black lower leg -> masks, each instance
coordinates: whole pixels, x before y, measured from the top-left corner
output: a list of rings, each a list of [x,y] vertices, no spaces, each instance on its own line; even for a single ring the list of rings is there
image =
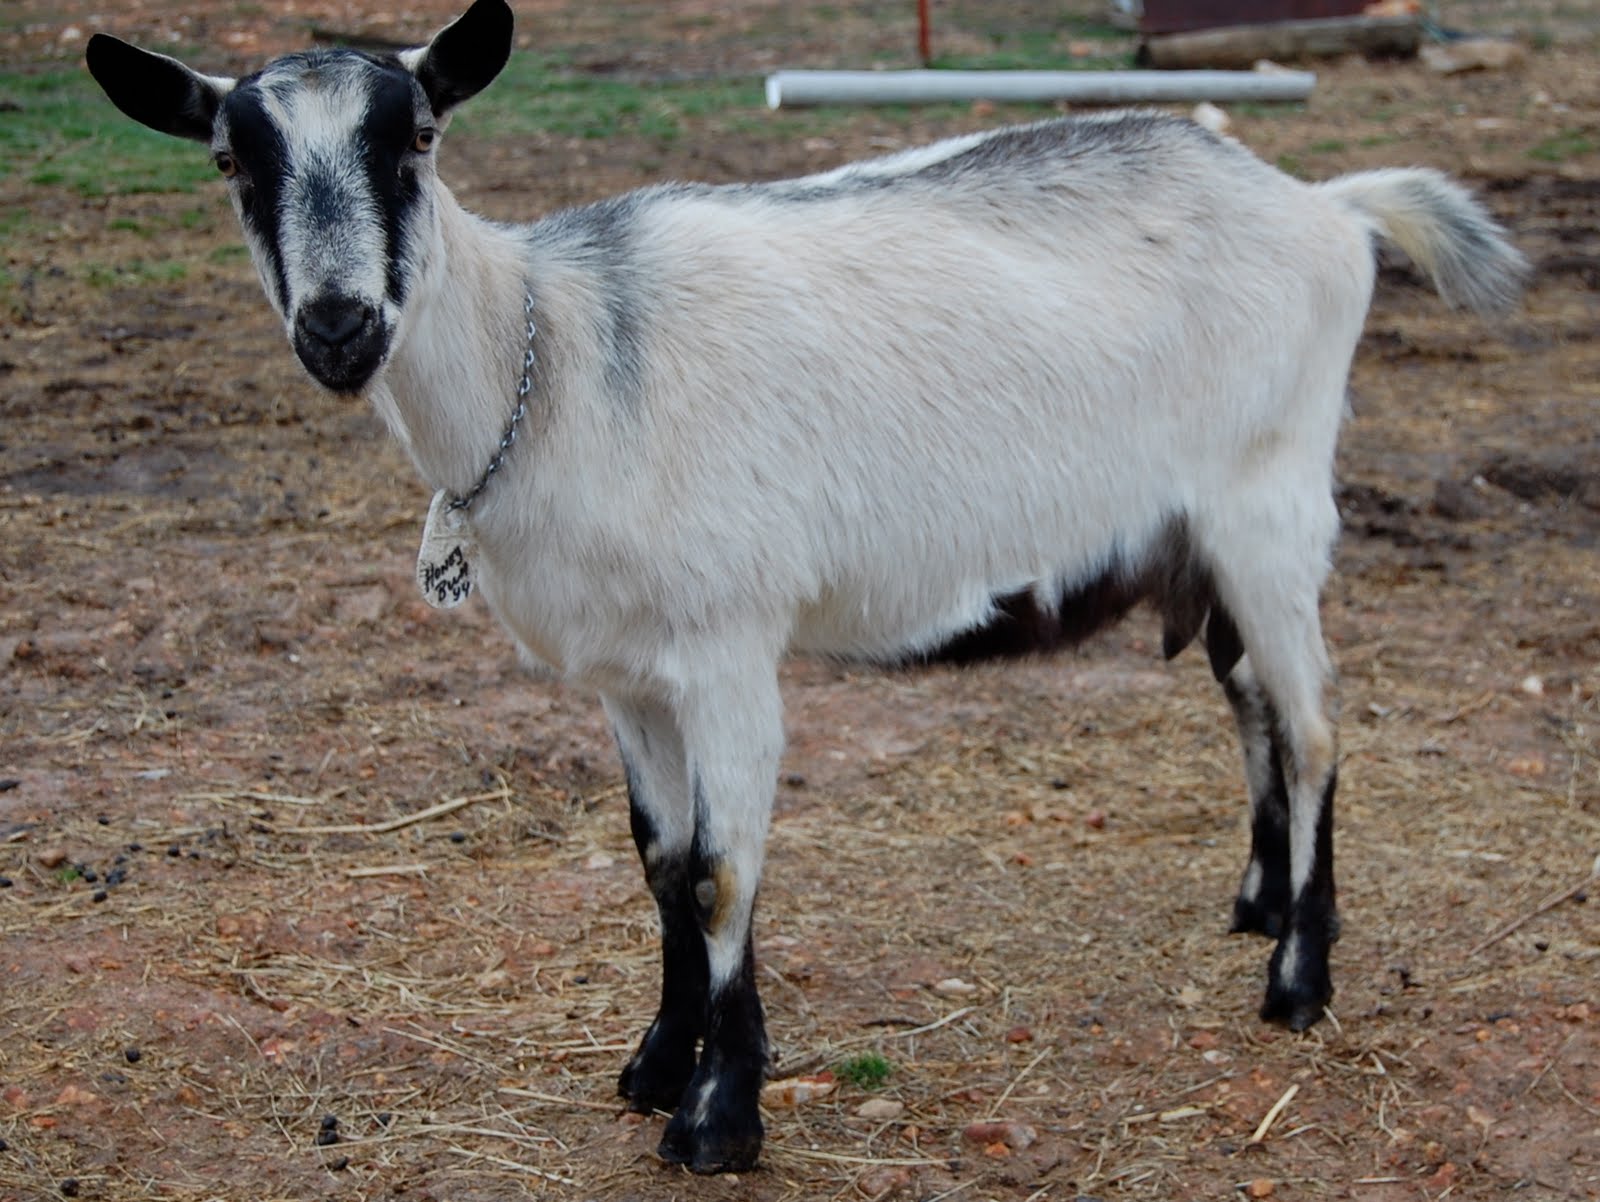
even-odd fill
[[[1243,743],[1251,796],[1252,825],[1250,858],[1234,904],[1231,932],[1252,932],[1276,939],[1282,935],[1290,904],[1289,803],[1283,765],[1284,751],[1274,709],[1257,688],[1243,688],[1231,678],[1223,684]]]
[[[704,940],[696,917],[687,850],[674,856],[661,851],[648,815],[635,800],[631,808],[631,826],[660,915],[662,931],[662,983],[659,1011],[619,1079],[618,1088],[631,1110],[645,1113],[676,1108],[695,1071],[698,1041],[704,1036],[707,1008],[708,966]]]
[[[1330,950],[1339,933],[1333,870],[1333,814],[1337,772],[1330,772],[1324,791],[1317,824],[1314,859],[1310,875],[1290,905],[1285,928],[1270,962],[1268,988],[1260,1016],[1265,1020],[1281,1022],[1295,1030],[1305,1030],[1321,1018],[1333,994],[1329,964]]]
[[[759,1096],[768,1058],[764,1019],[755,980],[753,950],[747,938],[740,969],[730,981],[710,994],[704,1048],[697,1068],[680,1105],[666,1128],[658,1152],[666,1162],[686,1165],[696,1173],[739,1172],[753,1167],[758,1159],[764,1132],[759,1113]]]

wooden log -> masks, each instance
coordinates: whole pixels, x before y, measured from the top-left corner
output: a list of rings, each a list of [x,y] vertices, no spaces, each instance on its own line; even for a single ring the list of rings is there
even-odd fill
[[[1421,23],[1414,17],[1350,17],[1245,25],[1148,37],[1140,48],[1141,65],[1164,69],[1243,69],[1262,59],[1284,62],[1358,54],[1368,57],[1410,57],[1416,55],[1421,39]]]
[[[1136,27],[1147,36],[1213,28],[1361,15],[1368,0],[1144,0]]]

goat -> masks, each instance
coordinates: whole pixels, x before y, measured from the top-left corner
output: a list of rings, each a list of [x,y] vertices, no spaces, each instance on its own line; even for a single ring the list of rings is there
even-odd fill
[[[660,185],[514,227],[466,213],[436,176],[435,149],[452,111],[497,76],[512,50],[512,15],[504,0],[481,0],[424,46],[387,56],[333,49],[291,54],[240,80],[211,76],[101,34],[87,45],[88,68],[121,111],[155,129],[209,145],[267,293],[305,370],[332,392],[368,396],[436,495],[424,541],[421,583],[444,605],[476,586],[526,655],[598,691],[622,755],[634,838],[661,918],[660,1008],[618,1081],[629,1108],[672,1110],[659,1155],[701,1173],[753,1166],[764,1135],[756,1101],[768,1056],[750,929],[784,734],[776,666],[787,651],[893,662],[1022,653],[1074,642],[1146,601],[1161,613],[1168,658],[1201,637],[1239,728],[1251,807],[1251,847],[1231,926],[1275,939],[1261,1016],[1304,1030],[1330,1001],[1329,947],[1338,935],[1331,845],[1336,761],[1332,676],[1317,612],[1338,526],[1331,476],[1350,363],[1373,291],[1375,238],[1403,248],[1446,299],[1488,314],[1511,306],[1527,268],[1498,227],[1458,185],[1427,169],[1373,171],[1306,185],[1190,123],[1145,111],[1056,119],[962,137],[796,180],[735,186]]]

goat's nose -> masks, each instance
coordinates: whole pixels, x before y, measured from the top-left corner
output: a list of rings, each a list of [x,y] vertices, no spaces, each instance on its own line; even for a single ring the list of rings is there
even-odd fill
[[[348,343],[367,326],[373,315],[372,307],[350,298],[325,297],[306,303],[301,309],[296,320],[298,331],[329,347],[338,348]]]

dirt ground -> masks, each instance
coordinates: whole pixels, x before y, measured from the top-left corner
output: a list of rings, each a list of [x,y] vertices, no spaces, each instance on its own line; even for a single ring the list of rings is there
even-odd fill
[[[741,1178],[695,1179],[653,1158],[662,1120],[620,1117],[614,1077],[654,1008],[655,919],[630,847],[620,772],[592,696],[529,679],[479,603],[442,615],[423,606],[410,579],[426,494],[369,411],[318,393],[300,373],[260,294],[220,193],[94,197],[0,181],[0,212],[31,211],[33,232],[2,249],[17,289],[0,340],[0,1199],[805,1199],[1362,1199],[1600,1199],[1600,880],[1583,889],[1600,848],[1600,2],[1444,5],[1447,23],[1520,35],[1530,55],[1512,70],[1438,78],[1415,63],[1329,63],[1304,109],[1234,112],[1237,137],[1308,178],[1379,165],[1431,163],[1469,179],[1538,267],[1523,309],[1492,327],[1447,311],[1401,266],[1386,267],[1357,362],[1339,472],[1346,532],[1324,614],[1344,693],[1339,852],[1342,915],[1333,1018],[1298,1036],[1256,1022],[1267,945],[1223,932],[1246,845],[1242,777],[1231,727],[1201,655],[1164,665],[1148,615],[1068,657],[1008,667],[892,675],[799,662],[785,674],[791,731],[757,932],[759,971],[781,1074],[830,1070],[866,1051],[890,1064],[880,1089],[843,1079],[826,1099],[769,1111],[763,1168]],[[721,180],[809,170],[1005,116],[982,105],[945,115],[849,114],[811,133],[784,114],[735,127],[710,120],[674,141],[450,138],[444,168],[471,206],[523,218],[665,176]],[[863,62],[909,45],[911,6],[687,1],[632,6],[517,0],[526,43],[567,45],[578,67],[640,76]],[[304,43],[314,19],[418,38],[452,14],[449,0],[351,18],[349,4],[124,4],[20,0],[0,36],[9,63],[77,58],[88,30],[218,49],[204,67],[231,70]],[[940,36],[974,40],[968,9],[950,6]],[[178,260],[181,281],[130,267]]]

